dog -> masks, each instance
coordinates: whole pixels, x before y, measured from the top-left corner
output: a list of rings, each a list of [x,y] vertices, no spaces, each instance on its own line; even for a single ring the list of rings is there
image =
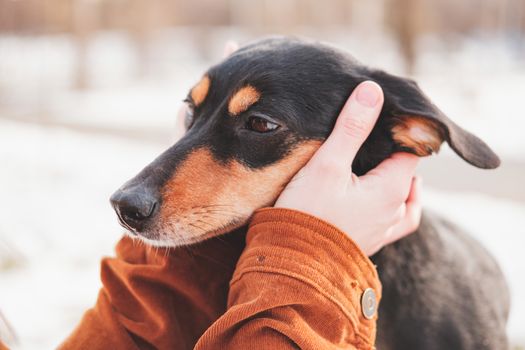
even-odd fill
[[[356,86],[367,79],[377,82],[384,90],[384,105],[377,124],[355,158],[352,169],[358,176],[364,174],[396,151],[408,152],[424,157],[438,151],[444,141],[465,161],[478,168],[491,169],[499,166],[500,159],[484,142],[455,124],[428,99],[415,82],[364,66],[345,52],[326,44],[296,38],[274,37],[248,44],[208,70],[187,95],[186,134],[114,194],[110,199],[121,223],[131,234],[154,246],[174,246],[187,245],[229,232],[246,224],[255,209],[272,205],[282,190],[328,136],[345,101]],[[383,285],[383,297],[379,311],[377,349],[506,349],[508,345],[505,329],[509,311],[509,293],[503,274],[492,256],[476,241],[452,224],[434,214],[424,213],[421,224],[416,233],[384,248],[372,257]]]

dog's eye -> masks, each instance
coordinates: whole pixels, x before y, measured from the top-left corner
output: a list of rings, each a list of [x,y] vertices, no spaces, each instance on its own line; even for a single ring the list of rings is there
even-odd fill
[[[194,120],[194,108],[189,103],[188,106],[187,106],[184,118],[184,125],[187,131],[192,125]]]
[[[247,125],[247,129],[257,132],[262,133],[266,133],[277,130],[280,126],[278,124],[261,117],[254,116],[250,116],[248,120]]]

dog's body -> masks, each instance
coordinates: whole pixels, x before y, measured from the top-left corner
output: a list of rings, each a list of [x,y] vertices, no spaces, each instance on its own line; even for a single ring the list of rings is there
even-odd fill
[[[507,349],[506,325],[509,309],[509,295],[505,280],[495,260],[480,244],[458,228],[432,213],[425,213],[418,232],[384,248],[372,257],[383,285],[383,297],[379,310],[377,342],[377,349]]]
[[[382,86],[385,96],[384,108],[376,126],[356,157],[352,170],[358,175],[366,173],[395,151],[405,151],[424,156],[437,151],[444,140],[466,161],[480,168],[493,168],[499,166],[499,159],[481,140],[457,126],[426,98],[414,82],[363,66],[345,53],[325,45],[292,39],[277,38],[260,41],[242,48],[218,65],[211,68],[189,93],[188,131],[184,137],[113,195],[112,202],[123,225],[133,234],[152,244],[174,246],[193,243],[225,233],[245,224],[255,209],[272,204],[286,184],[307,161],[322,141],[329,135],[339,111],[351,91],[363,80],[374,80]],[[379,310],[378,349],[505,349],[507,345],[505,329],[509,306],[508,290],[501,272],[491,256],[475,241],[440,219],[426,215],[417,233],[385,248],[374,256],[383,286],[383,299]]]

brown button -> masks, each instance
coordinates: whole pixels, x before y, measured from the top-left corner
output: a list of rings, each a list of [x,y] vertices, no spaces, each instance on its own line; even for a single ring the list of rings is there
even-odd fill
[[[363,293],[361,298],[361,302],[362,312],[365,318],[368,319],[372,319],[374,316],[376,312],[377,304],[376,295],[373,289],[369,288],[367,288]]]

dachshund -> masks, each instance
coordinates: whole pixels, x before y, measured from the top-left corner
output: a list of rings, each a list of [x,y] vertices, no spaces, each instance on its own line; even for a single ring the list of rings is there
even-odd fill
[[[377,82],[384,90],[384,105],[377,123],[355,158],[352,169],[358,176],[364,174],[396,151],[410,152],[422,157],[436,153],[445,141],[459,157],[476,167],[490,170],[499,166],[500,159],[483,141],[460,127],[438,109],[413,81],[365,66],[343,51],[327,44],[297,38],[271,37],[248,44],[208,70],[187,95],[186,134],[114,194],[111,201],[121,224],[133,235],[154,246],[178,246],[191,244],[229,232],[246,224],[256,209],[272,205],[282,190],[328,136],[345,101],[356,86],[367,79]],[[408,349],[508,349],[506,330],[510,299],[506,281],[494,258],[475,240],[451,223],[434,214],[424,212],[418,232],[385,247],[371,258],[377,268],[383,287],[377,330],[377,349]],[[444,169],[443,176],[454,176]]]

